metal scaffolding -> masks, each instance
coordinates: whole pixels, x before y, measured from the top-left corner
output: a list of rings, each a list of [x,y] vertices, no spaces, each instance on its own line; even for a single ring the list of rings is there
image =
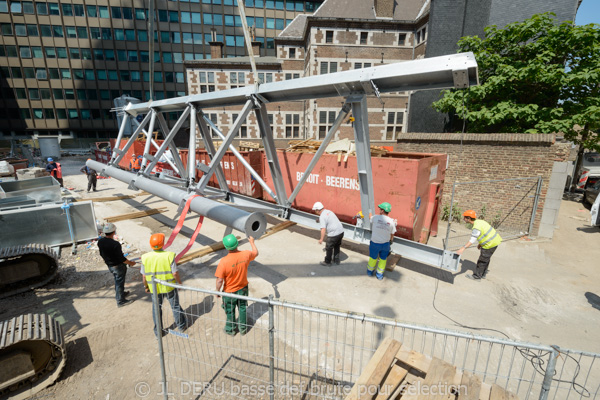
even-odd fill
[[[283,81],[136,104],[130,103],[123,109],[125,113],[116,143],[120,145],[127,121],[143,114],[143,120],[122,149],[115,148],[107,165],[88,160],[88,166],[130,184],[131,189],[142,189],[177,204],[194,194],[219,196],[238,206],[251,207],[259,212],[250,213],[235,209],[236,223],[229,218],[234,214],[226,210],[234,208],[205,198],[197,198],[192,201],[192,210],[207,217],[256,237],[262,235],[266,225],[263,213],[270,213],[313,228],[317,227],[314,215],[293,209],[291,205],[341,123],[351,110],[355,118],[354,131],[362,213],[366,216],[375,209],[368,120],[367,96],[385,93],[428,89],[463,88],[478,84],[477,65],[473,53],[458,54]],[[267,103],[312,99],[342,96],[345,100],[334,123],[297,186],[289,196],[286,191],[267,114]],[[275,191],[273,191],[231,145],[251,110],[255,113]],[[268,194],[272,197],[276,204],[230,193],[220,162],[228,149],[233,151],[236,156]],[[457,272],[460,257],[454,253],[396,237],[391,247],[393,252],[416,261]],[[140,133],[145,133],[146,140],[141,171],[136,176],[116,168]],[[205,115],[204,110],[228,106],[243,106],[227,136]],[[151,173],[160,158],[168,150],[174,160],[170,164],[181,178],[158,183]],[[190,134],[187,168],[184,168],[173,139],[189,118]],[[369,219],[365,219],[362,228],[343,223],[346,233],[345,238],[368,243],[371,235]],[[211,161],[208,165],[199,162],[195,157],[196,132],[200,133]],[[164,112],[183,112],[174,127],[169,130],[163,116]],[[164,136],[164,142],[159,146],[151,140],[157,119]],[[223,140],[222,144],[216,151],[211,136],[211,129]],[[218,189],[206,186],[214,174],[220,184]],[[199,182],[195,181],[196,168],[204,173]],[[155,155],[150,154],[151,144],[158,148]],[[180,188],[173,187],[172,183],[178,183]]]

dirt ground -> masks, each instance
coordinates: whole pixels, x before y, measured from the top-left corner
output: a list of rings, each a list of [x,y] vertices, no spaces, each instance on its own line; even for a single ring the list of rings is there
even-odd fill
[[[387,272],[384,281],[366,278],[367,246],[344,245],[341,265],[330,268],[320,267],[324,249],[317,242],[317,232],[300,227],[294,227],[256,242],[260,255],[250,268],[250,296],[261,298],[270,295],[293,302],[378,315],[412,323],[493,336],[500,336],[487,328],[502,331],[513,339],[599,353],[598,330],[600,324],[600,229],[589,227],[589,212],[576,197],[562,201],[558,225],[553,240],[534,240],[524,239],[505,241],[492,259],[489,277],[480,283],[464,278],[477,260],[478,251],[469,249],[464,253],[461,272],[454,274],[401,259],[393,272]],[[61,322],[66,337],[68,361],[60,380],[34,397],[48,399],[137,399],[135,388],[140,381],[158,381],[160,374],[157,343],[152,331],[151,303],[142,286],[138,268],[129,268],[126,287],[135,303],[118,309],[114,297],[114,281],[99,255],[95,243],[80,243],[76,254],[71,254],[70,247],[62,248],[59,275],[43,288],[1,300],[0,321],[29,312],[50,314]],[[129,258],[135,258],[150,250],[147,243],[151,233],[162,232],[169,235],[174,225],[176,206],[153,196],[140,196],[133,199],[94,204],[96,218],[100,219],[146,208],[169,207],[167,212],[148,217],[117,222],[117,233]],[[98,193],[85,192],[86,177],[78,171],[86,158],[62,158],[65,184],[75,198],[88,198],[131,193],[126,184],[113,179],[98,179]],[[184,284],[209,289],[214,289],[214,271],[223,252],[217,252],[180,266]],[[221,239],[225,228],[207,219],[193,248],[200,248]],[[172,248],[174,252],[184,248],[198,218],[191,215]],[[430,245],[441,247],[443,234],[430,240]],[[485,330],[470,330],[460,325],[483,328]],[[245,241],[241,248],[250,248]]]

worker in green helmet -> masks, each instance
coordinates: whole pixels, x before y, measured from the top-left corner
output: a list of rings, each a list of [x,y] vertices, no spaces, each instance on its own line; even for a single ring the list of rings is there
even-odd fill
[[[216,290],[238,295],[243,296],[248,296],[248,281],[247,276],[249,263],[258,256],[258,251],[255,245],[253,237],[247,237],[252,249],[251,251],[238,251],[238,240],[232,233],[223,238],[224,247],[228,250],[228,255],[221,259],[215,272],[216,280]],[[248,328],[246,314],[247,301],[235,298],[224,296],[222,306],[226,312],[227,320],[226,325],[224,330],[226,334],[233,336],[239,331],[241,335],[245,334]],[[238,318],[235,317],[236,307],[238,310]]]
[[[396,228],[396,221],[388,216],[391,211],[391,205],[386,202],[379,204],[379,215],[373,216],[369,212],[369,216],[371,223],[371,239],[369,247],[369,259],[367,269],[367,276],[373,276],[375,274],[378,280],[382,280],[385,268]],[[375,271],[376,265],[378,269]]]

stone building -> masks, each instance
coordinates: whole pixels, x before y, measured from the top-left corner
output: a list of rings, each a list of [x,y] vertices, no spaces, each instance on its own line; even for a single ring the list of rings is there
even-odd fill
[[[211,60],[198,60],[186,62],[189,95],[218,90],[224,90],[244,85],[281,81],[406,61],[424,57],[427,38],[427,28],[429,4],[427,0],[327,0],[311,15],[300,15],[275,39],[276,57],[264,56],[258,42],[253,47],[257,69],[257,77],[252,73],[249,57],[226,58],[222,51],[222,43],[212,42],[213,51]],[[267,105],[275,140],[306,139],[322,139],[330,128],[342,106],[342,98],[329,98]],[[405,131],[410,93],[393,93],[368,98],[370,136],[373,141],[394,143],[399,135]],[[217,110],[205,110],[212,120],[226,133],[233,124],[240,107]],[[240,139],[257,139],[259,134],[254,115],[250,115],[238,135]],[[339,129],[334,139],[353,138],[352,118],[348,118]]]

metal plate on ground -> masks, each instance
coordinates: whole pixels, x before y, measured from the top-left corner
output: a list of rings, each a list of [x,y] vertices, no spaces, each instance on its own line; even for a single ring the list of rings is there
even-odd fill
[[[8,182],[0,182],[0,198],[8,198],[20,196],[27,196],[39,203],[52,202],[61,202],[61,189],[59,183],[51,176],[46,177]]]
[[[34,243],[38,243],[53,246],[63,245],[72,243],[66,211],[61,208],[63,204],[46,204],[10,210],[0,210],[0,224],[4,227],[0,231],[0,243],[5,247]],[[91,201],[71,203],[69,210],[72,223],[72,230],[76,242],[94,239],[98,236],[93,205]]]

